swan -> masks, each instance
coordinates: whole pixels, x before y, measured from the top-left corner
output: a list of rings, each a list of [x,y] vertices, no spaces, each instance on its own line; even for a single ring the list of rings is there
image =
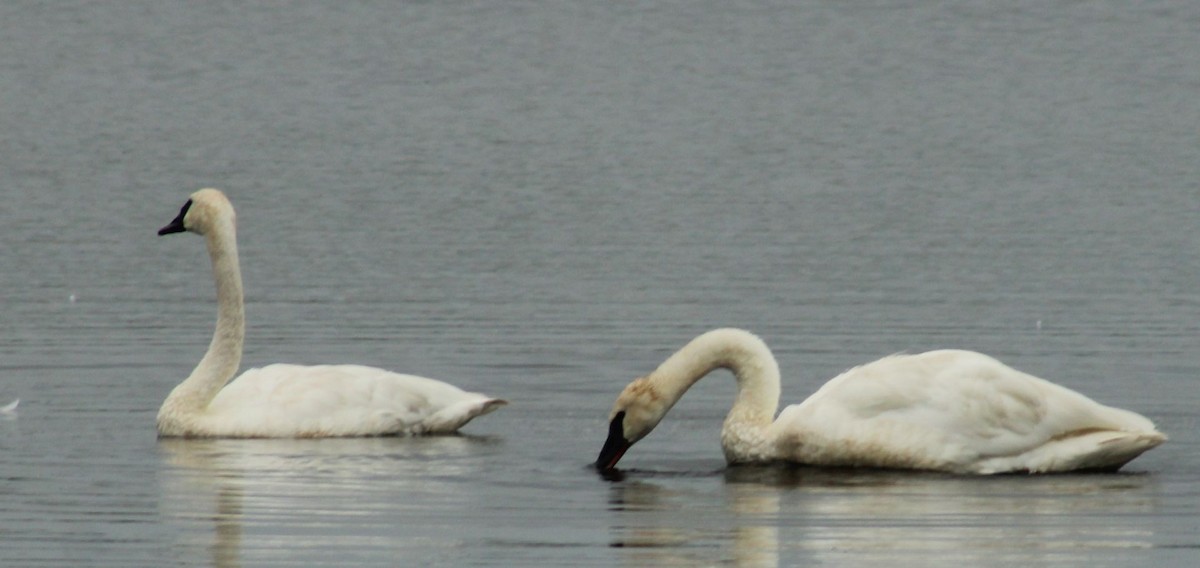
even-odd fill
[[[1040,473],[1075,471],[1112,471],[1167,440],[1148,419],[1133,412],[1102,405],[1079,393],[1012,368],[984,354],[959,349],[890,356],[849,370],[827,382],[803,403],[786,407],[774,418],[780,395],[780,369],[764,341],[745,330],[726,328],[703,333],[665,360],[654,372],[629,384],[618,397],[609,416],[609,434],[595,465],[601,471],[611,471],[631,445],[648,435],[692,385],[716,368],[730,369],[737,381],[736,399],[724,422],[720,441],[729,464],[787,462],[816,466],[927,470],[963,474]]]
[[[160,408],[156,422],[159,437],[297,438],[443,434],[452,433],[474,418],[508,403],[503,400],[465,391],[441,381],[358,365],[329,365],[309,366],[274,364],[249,370],[230,383],[241,361],[244,333],[243,293],[236,242],[236,220],[233,206],[220,190],[208,188],[193,193],[173,221],[158,231],[159,236],[189,231],[205,237],[216,283],[218,306],[217,326],[207,352],[188,378],[173,389]]]

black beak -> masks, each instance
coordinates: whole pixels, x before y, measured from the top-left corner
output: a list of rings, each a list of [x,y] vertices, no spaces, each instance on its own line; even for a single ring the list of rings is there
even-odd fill
[[[189,199],[184,205],[176,218],[167,225],[158,230],[158,235],[160,236],[173,233],[185,232],[184,219],[193,202]]]
[[[608,436],[595,464],[598,471],[605,472],[613,470],[620,459],[632,444],[624,438],[623,421],[626,413],[622,410],[611,420]]]

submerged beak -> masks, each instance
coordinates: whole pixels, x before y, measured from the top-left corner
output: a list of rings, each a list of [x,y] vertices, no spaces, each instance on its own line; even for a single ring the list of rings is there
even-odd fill
[[[604,472],[613,470],[620,459],[632,444],[624,438],[623,422],[625,415],[624,410],[615,416],[610,424],[608,437],[601,450],[595,465],[598,471]]]

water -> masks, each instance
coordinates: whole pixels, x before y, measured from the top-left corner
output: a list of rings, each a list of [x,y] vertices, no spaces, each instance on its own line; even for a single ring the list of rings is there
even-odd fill
[[[0,404],[21,397],[19,416],[0,420],[0,558],[10,566],[526,565],[977,565],[1194,566],[1200,557],[1200,471],[1195,403],[1197,234],[1200,61],[1193,38],[1200,11],[1192,2],[1086,3],[708,3],[482,2],[9,4],[0,8],[0,240]],[[588,469],[606,435],[605,416],[617,392],[695,334],[725,324],[753,329],[774,347],[785,374],[784,402],[796,402],[844,368],[893,352],[951,346],[987,351],[1017,367],[1153,418],[1172,439],[1115,475],[971,479],[925,474],[724,468],[717,436],[733,383],[721,374],[697,385],[656,432],[626,455],[624,479],[605,481]],[[204,352],[214,316],[212,283],[199,238],[154,236],[193,189],[224,187],[238,208],[249,325],[245,364],[355,362],[431,376],[510,399],[512,405],[470,424],[462,437],[410,440],[156,441],[152,420],[160,402]]]

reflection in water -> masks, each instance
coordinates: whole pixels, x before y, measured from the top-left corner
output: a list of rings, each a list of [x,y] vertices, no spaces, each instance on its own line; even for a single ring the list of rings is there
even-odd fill
[[[611,508],[620,514],[613,546],[630,549],[625,559],[630,566],[692,566],[717,564],[730,564],[740,567],[766,567],[779,565],[778,511],[780,493],[769,486],[754,484],[729,484],[719,490],[725,495],[718,500],[725,505],[718,511],[708,511],[698,508],[716,500],[698,491],[669,490],[657,484],[641,481],[614,484],[610,501]]]
[[[161,483],[160,508],[168,522],[212,525],[212,531],[191,529],[174,531],[193,540],[179,543],[180,553],[192,558],[206,555],[216,567],[238,567],[244,561],[320,561],[319,555],[341,547],[340,556],[328,560],[334,564],[352,560],[345,547],[378,553],[382,547],[399,554],[408,541],[396,534],[393,513],[434,508],[454,509],[463,497],[454,480],[477,469],[480,448],[495,444],[491,439],[455,436],[430,438],[380,438],[312,440],[160,440],[158,446],[165,463]],[[428,530],[437,531],[436,523],[431,523]],[[426,538],[417,532],[411,539]]]
[[[1035,563],[1095,561],[1096,549],[1149,547],[1153,536],[1148,528],[1123,520],[1133,515],[1151,515],[1155,508],[1156,484],[1153,477],[1140,475],[1087,475],[964,477],[927,474],[800,470],[790,477],[791,487],[802,488],[804,499],[798,512],[803,516],[796,544],[821,559],[867,558],[882,564],[894,562],[897,555],[918,557],[925,566],[979,565],[1000,560]]]
[[[923,566],[966,566],[1009,562],[1032,563],[1093,563],[1103,550],[1149,548],[1155,540],[1150,524],[1135,521],[1140,516],[1151,517],[1159,507],[1157,482],[1153,476],[1130,474],[1106,475],[1019,476],[981,478],[875,471],[829,470],[788,467],[736,467],[724,471],[724,483],[712,484],[713,478],[685,478],[640,472],[612,485],[610,503],[617,517],[613,546],[627,548],[628,564],[771,566],[818,562],[893,565],[898,561]]]

